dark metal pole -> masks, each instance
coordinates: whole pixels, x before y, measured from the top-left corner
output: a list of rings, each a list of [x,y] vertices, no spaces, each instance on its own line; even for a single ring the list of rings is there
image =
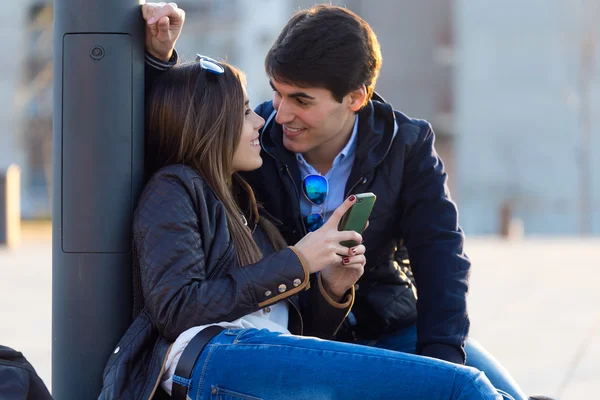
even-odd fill
[[[53,241],[52,393],[56,399],[95,399],[99,394],[105,362],[131,321],[131,225],[133,211],[143,180],[143,106],[144,30],[139,0],[54,0],[54,98],[53,147]]]

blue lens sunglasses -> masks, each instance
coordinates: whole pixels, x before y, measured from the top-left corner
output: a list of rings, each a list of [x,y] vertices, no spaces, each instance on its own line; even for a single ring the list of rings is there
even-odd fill
[[[328,195],[329,187],[328,181],[324,176],[315,174],[309,174],[303,179],[302,186],[303,193],[310,203],[319,207],[321,212],[311,214],[303,218],[308,231],[312,232],[320,228],[324,223],[324,205]]]

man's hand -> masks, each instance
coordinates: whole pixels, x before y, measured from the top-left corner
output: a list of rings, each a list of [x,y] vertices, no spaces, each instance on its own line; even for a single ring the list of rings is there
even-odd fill
[[[151,55],[163,61],[169,61],[172,55],[177,41],[181,33],[185,19],[185,12],[174,3],[162,3],[149,3],[142,5],[142,11],[143,17],[146,22],[146,40],[145,38],[146,49]]]
[[[340,302],[346,291],[354,285],[363,274],[366,261],[364,254],[365,250],[365,246],[361,244],[355,247],[347,249],[349,254],[343,257],[341,264],[333,265],[324,269],[320,272],[324,288],[333,300]]]

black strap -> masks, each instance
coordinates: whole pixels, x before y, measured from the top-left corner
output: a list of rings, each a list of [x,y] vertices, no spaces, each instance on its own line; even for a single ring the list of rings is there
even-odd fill
[[[190,379],[197,360],[204,348],[210,341],[214,337],[224,330],[224,328],[217,326],[210,326],[201,331],[192,338],[182,353],[175,370],[175,375],[186,379]],[[173,381],[172,386],[172,400],[186,400],[188,387]]]

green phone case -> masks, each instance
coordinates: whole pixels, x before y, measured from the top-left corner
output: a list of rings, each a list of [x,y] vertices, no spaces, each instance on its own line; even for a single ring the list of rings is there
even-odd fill
[[[339,226],[339,230],[355,231],[362,235],[376,199],[376,195],[372,193],[362,193],[360,194],[356,194],[356,202],[346,213],[342,219]],[[339,243],[344,246],[353,247],[359,244],[352,241],[345,241]]]

